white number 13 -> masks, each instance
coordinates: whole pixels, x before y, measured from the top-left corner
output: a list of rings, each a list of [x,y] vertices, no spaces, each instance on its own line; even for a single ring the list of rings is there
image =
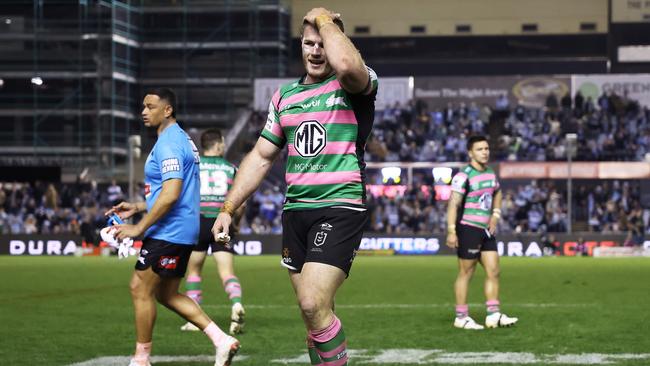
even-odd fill
[[[211,195],[222,196],[227,194],[228,188],[228,178],[225,172],[219,170],[213,171],[207,171],[203,170],[205,171],[200,171],[200,195]]]

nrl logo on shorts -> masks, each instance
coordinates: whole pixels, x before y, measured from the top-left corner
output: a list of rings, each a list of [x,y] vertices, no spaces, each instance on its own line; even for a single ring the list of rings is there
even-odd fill
[[[295,131],[294,140],[294,147],[301,157],[313,157],[322,152],[326,145],[327,140],[326,137],[326,129],[317,121],[311,120],[302,122]]]
[[[314,241],[314,245],[315,245],[318,247],[324,244],[328,234],[322,231],[316,234]]]

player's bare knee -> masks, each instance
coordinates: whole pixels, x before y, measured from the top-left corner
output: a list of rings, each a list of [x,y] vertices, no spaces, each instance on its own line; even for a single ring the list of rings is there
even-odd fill
[[[130,282],[129,286],[131,295],[134,299],[143,298],[147,297],[148,292],[149,292],[144,282],[136,276],[133,276]]]
[[[299,299],[299,304],[301,311],[306,318],[311,320],[316,318],[322,306],[312,296],[308,297],[306,296]]]
[[[459,276],[462,277],[471,278],[473,275],[475,271],[475,267],[473,265],[472,267],[468,267],[462,268],[459,270]]]
[[[498,279],[500,276],[500,269],[498,268],[494,268],[486,270],[486,276],[491,279]]]

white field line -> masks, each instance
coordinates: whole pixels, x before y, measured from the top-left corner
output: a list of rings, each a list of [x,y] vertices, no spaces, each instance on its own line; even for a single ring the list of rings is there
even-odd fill
[[[452,308],[456,305],[452,303],[410,304],[336,304],[336,309],[411,309],[444,308]],[[502,306],[506,308],[512,307],[515,308],[572,308],[595,307],[599,304],[591,303],[571,303],[567,304],[555,303],[503,303]],[[248,304],[244,303],[245,309],[281,309],[298,306],[294,304]],[[232,305],[218,304],[202,304],[200,307],[210,309],[230,309]],[[468,306],[475,307],[482,307],[486,305],[478,303],[473,303]]]
[[[175,362],[192,363],[214,363],[215,357],[214,355],[181,355],[177,356],[151,356],[151,363],[154,364]],[[133,356],[105,356],[67,365],[70,366],[123,366],[128,365],[132,357]],[[239,361],[247,359],[249,356],[241,355],[237,355],[234,360]]]
[[[513,364],[517,365],[526,364],[588,365],[603,365],[612,364],[622,360],[637,360],[645,366],[650,360],[650,354],[546,354],[536,355],[532,353],[518,352],[447,352],[442,350],[402,349],[387,349],[371,353],[366,350],[349,350],[350,359],[356,364],[370,365],[393,364],[415,365],[466,364]],[[292,358],[274,359],[270,363],[285,364],[309,364],[309,357],[303,353]]]
[[[379,351],[357,350],[352,349],[347,351],[354,364],[365,365],[397,364],[412,365],[456,365],[481,363],[486,364],[513,364],[517,365],[526,364],[581,365],[603,365],[614,364],[620,361],[639,361],[639,365],[647,365],[650,360],[650,353],[640,354],[607,354],[593,353],[571,354],[543,354],[539,355],[525,352],[448,352],[436,349],[427,350],[423,349],[387,349]],[[178,356],[153,356],[151,360],[153,364],[159,365],[172,362],[188,364],[195,363],[213,363],[214,355],[200,355],[196,356],[180,355]],[[131,356],[105,356],[71,364],[67,366],[123,366],[128,364]],[[295,356],[271,360],[270,363],[287,365],[294,364],[309,364],[309,359],[305,352],[299,351]],[[241,361],[247,359],[256,360],[255,356],[238,355],[234,361]],[[259,360],[260,364],[270,362],[265,359]]]

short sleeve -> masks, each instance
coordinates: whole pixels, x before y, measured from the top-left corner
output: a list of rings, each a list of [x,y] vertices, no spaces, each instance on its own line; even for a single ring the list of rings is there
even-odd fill
[[[261,136],[280,148],[283,148],[286,142],[285,136],[280,124],[280,121],[278,108],[280,97],[280,90],[277,90],[273,96],[269,105],[268,116],[264,128],[261,133]]]
[[[466,173],[462,172],[459,172],[453,177],[451,185],[451,189],[453,192],[457,192],[463,194],[467,193],[466,192],[466,185],[468,177]]]
[[[369,80],[368,85],[362,94],[366,95],[370,95],[374,93],[378,90],[378,78],[376,72],[372,69],[370,67],[366,66],[367,70],[368,70]]]
[[[156,159],[159,163],[160,170],[162,181],[170,179],[183,179],[184,175],[185,165],[183,149],[177,142],[171,141],[166,143],[158,144],[155,151]]]

